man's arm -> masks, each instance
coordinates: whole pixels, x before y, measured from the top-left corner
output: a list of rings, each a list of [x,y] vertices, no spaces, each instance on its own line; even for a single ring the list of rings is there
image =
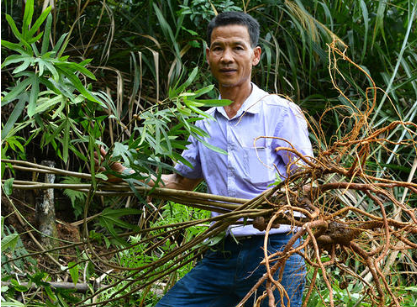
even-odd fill
[[[201,178],[196,179],[192,179],[181,176],[180,174],[175,173],[173,174],[162,175],[162,180],[164,184],[163,186],[162,182],[159,186],[161,187],[180,190],[187,190],[191,191],[195,189],[197,186],[202,180]]]
[[[161,176],[162,182],[158,183],[158,187],[167,188],[181,190],[190,190],[188,191],[194,190],[197,186],[202,180],[201,178],[191,179],[184,177],[176,173],[171,174],[164,174]],[[116,162],[111,165],[112,170],[119,173],[123,173],[127,168],[120,163]],[[155,186],[156,179],[152,175],[152,179],[147,184],[150,186]],[[103,160],[106,155],[106,151],[102,148],[100,148],[100,153]],[[112,182],[119,182],[123,179],[114,177],[108,180]],[[95,158],[96,165],[99,165],[99,161],[96,154],[96,160]]]

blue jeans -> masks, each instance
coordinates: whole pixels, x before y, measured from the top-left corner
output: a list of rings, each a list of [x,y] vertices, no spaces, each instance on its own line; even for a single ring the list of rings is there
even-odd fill
[[[264,257],[263,248],[264,236],[254,236],[248,239],[239,240],[237,244],[234,239],[228,236],[223,242],[219,243],[215,251],[209,250],[201,261],[185,276],[174,285],[155,307],[234,307],[241,301],[266,271],[265,265],[258,265]],[[302,303],[302,294],[304,287],[306,273],[304,259],[295,253],[286,262],[283,278],[281,283],[287,292],[291,303],[291,307],[300,307]],[[272,253],[283,249],[292,235],[282,234],[269,235],[268,251]],[[262,295],[266,285],[262,285],[244,306],[253,306],[255,299]],[[288,301],[284,298],[284,305],[280,304],[281,300],[279,291],[275,290],[274,294],[276,306],[288,306]],[[266,297],[261,305],[263,307],[268,307],[268,297]],[[278,279],[279,269],[274,276]]]

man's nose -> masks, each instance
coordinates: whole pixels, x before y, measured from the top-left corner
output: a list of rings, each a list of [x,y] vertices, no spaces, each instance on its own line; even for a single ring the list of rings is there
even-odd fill
[[[221,58],[222,62],[229,62],[233,61],[232,51],[228,48],[226,48],[223,53]]]

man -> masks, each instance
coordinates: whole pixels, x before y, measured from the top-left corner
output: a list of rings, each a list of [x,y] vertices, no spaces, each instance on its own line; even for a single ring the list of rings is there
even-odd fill
[[[212,151],[191,137],[190,144],[182,155],[193,165],[193,169],[181,164],[175,165],[178,173],[162,176],[163,181],[168,188],[192,190],[203,180],[207,182],[208,193],[247,199],[252,199],[267,189],[276,179],[277,169],[282,179],[287,176],[287,164],[295,165],[296,157],[285,151],[275,152],[275,148],[293,146],[304,155],[312,156],[312,149],[309,141],[306,122],[298,107],[292,103],[275,95],[269,95],[251,82],[252,67],[259,63],[262,49],[258,46],[259,23],[248,14],[237,12],[225,12],[215,17],[209,24],[207,33],[208,47],[206,51],[207,59],[213,75],[217,81],[221,98],[233,101],[229,106],[213,108],[207,111],[216,121],[206,119],[197,122],[197,126],[207,131],[210,136],[206,141],[226,151],[227,155]],[[251,225],[237,225],[230,228],[225,240],[218,247],[216,251],[209,251],[200,263],[175,285],[158,303],[156,307],[229,307],[236,306],[262,276],[266,272],[265,267],[258,265],[264,256],[264,233],[256,229]],[[282,284],[290,297],[291,307],[301,306],[302,292],[304,287],[305,271],[303,259],[297,255],[293,255],[286,263]],[[271,253],[282,249],[291,237],[291,228],[287,224],[270,231],[268,249]],[[280,291],[274,290],[275,302],[281,307]],[[245,306],[252,306],[255,299],[254,295]],[[277,138],[261,138],[254,142],[258,136],[272,136]],[[259,288],[257,296],[262,295],[264,288]],[[282,302],[287,306],[288,302],[284,294]],[[261,306],[268,306],[268,299],[265,299]],[[121,164],[119,171],[123,170]]]

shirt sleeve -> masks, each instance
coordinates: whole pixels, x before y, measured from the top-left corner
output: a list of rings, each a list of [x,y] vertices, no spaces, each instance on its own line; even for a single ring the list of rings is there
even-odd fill
[[[192,168],[180,162],[174,166],[175,168],[183,177],[191,179],[196,179],[203,178],[200,157],[198,142],[194,137],[190,136],[188,140],[189,144],[187,145],[187,149],[183,150],[182,157],[185,158],[192,166]]]
[[[309,137],[307,123],[301,110],[298,106],[291,102],[289,102],[287,108],[285,108],[276,128],[274,136],[278,137],[280,139],[275,139],[273,143],[274,148],[282,147],[291,148],[295,148],[298,152],[307,157],[312,157],[313,155],[312,146]],[[284,163],[286,165],[291,164],[291,171],[304,163],[297,155],[284,149],[280,149],[277,153]]]

